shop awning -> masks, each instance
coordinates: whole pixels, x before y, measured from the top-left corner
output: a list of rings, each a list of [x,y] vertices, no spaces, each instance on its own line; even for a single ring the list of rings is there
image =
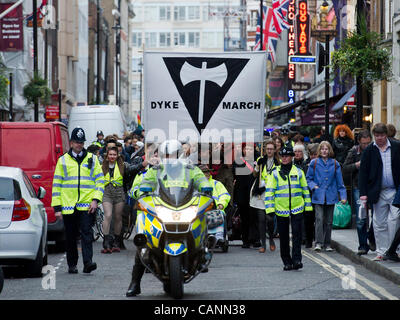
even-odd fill
[[[349,99],[356,91],[356,86],[354,85],[337,103],[333,106],[332,111],[334,112],[340,110]]]
[[[288,112],[293,109],[301,105],[301,104],[303,100],[300,100],[300,101],[290,104],[277,108],[268,111],[266,118],[269,119]]]

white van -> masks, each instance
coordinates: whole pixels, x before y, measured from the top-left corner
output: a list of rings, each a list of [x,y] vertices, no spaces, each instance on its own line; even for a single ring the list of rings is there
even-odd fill
[[[71,108],[68,126],[69,135],[71,135],[72,130],[77,127],[81,127],[85,132],[86,138],[85,147],[87,147],[93,142],[97,140],[96,134],[99,130],[103,131],[105,137],[112,134],[116,134],[121,138],[127,129],[125,117],[120,107],[115,105],[91,105],[87,106],[78,106]]]

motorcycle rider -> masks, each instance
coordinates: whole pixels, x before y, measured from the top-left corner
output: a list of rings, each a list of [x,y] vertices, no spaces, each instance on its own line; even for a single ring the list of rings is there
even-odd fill
[[[158,180],[158,176],[162,171],[165,165],[169,164],[173,165],[179,162],[183,164],[184,168],[189,170],[190,177],[193,181],[195,189],[200,191],[204,187],[211,187],[207,179],[199,168],[190,164],[182,162],[178,159],[182,150],[182,146],[180,142],[176,140],[167,140],[161,144],[158,150],[158,153],[161,159],[161,163],[158,165],[151,168],[133,184],[132,188],[133,190],[137,186],[139,179],[143,179],[139,187],[150,187],[153,191],[157,189]],[[145,270],[145,268],[141,262],[138,251],[136,251],[135,257],[135,261],[132,272],[132,279],[126,294],[127,297],[135,296],[141,293],[140,282]],[[137,189],[131,191],[131,196],[138,198],[143,192],[135,192]],[[185,169],[181,172],[185,175]],[[138,215],[144,213],[138,211]],[[186,179],[183,175],[182,180]],[[140,220],[138,216],[137,221]]]
[[[213,197],[218,210],[225,216],[225,212],[224,211],[228,205],[230,201],[231,197],[224,185],[220,182],[212,178],[211,174],[211,170],[208,165],[203,165],[198,166],[202,171],[212,187],[213,187],[212,197]],[[217,227],[215,235],[216,241],[216,246],[221,246],[224,241],[224,223]]]

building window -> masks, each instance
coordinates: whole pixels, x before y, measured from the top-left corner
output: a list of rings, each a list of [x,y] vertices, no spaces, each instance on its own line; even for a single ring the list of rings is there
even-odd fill
[[[145,41],[146,47],[150,48],[154,48],[157,47],[157,33],[155,32],[147,32],[145,36]]]
[[[189,47],[200,47],[200,33],[198,32],[188,32],[188,43]]]
[[[188,6],[188,20],[199,20],[200,18],[200,7],[198,6]]]
[[[159,20],[163,21],[167,21],[171,20],[171,10],[170,6],[160,6],[159,11]]]
[[[185,32],[175,32],[174,35],[174,46],[185,46],[186,44],[186,36]]]
[[[132,46],[135,47],[141,47],[142,45],[142,32],[133,32],[132,35]]]
[[[135,100],[139,101],[140,99],[140,82],[133,82],[132,85],[132,99]]]
[[[169,32],[160,32],[160,47],[170,47],[171,45],[171,36]]]
[[[140,72],[142,67],[142,65],[140,65],[142,61],[142,58],[133,58],[132,61],[132,71],[135,72]]]
[[[134,20],[134,22],[139,22],[143,21],[143,7],[141,6],[135,6],[134,4],[134,9],[135,17],[133,18]]]
[[[216,36],[215,32],[203,32],[202,35],[202,47],[205,48],[215,48],[216,46]]]
[[[215,21],[219,19],[224,16],[224,13],[226,10],[224,6],[204,6],[203,9],[203,21]]]
[[[201,47],[204,48],[218,48],[222,49],[224,47],[223,36],[223,32],[217,31],[204,31],[206,32],[202,32],[202,40]]]
[[[158,7],[154,6],[145,6],[144,9],[144,21],[157,21],[158,19]]]
[[[184,6],[175,6],[174,9],[174,20],[178,21],[182,21],[186,20],[186,7]]]
[[[250,14],[250,18],[249,25],[251,27],[257,27],[258,19],[258,11],[256,10],[251,10]]]

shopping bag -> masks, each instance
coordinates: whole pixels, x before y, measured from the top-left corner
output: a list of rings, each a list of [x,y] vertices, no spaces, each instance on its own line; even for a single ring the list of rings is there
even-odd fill
[[[341,229],[350,227],[352,215],[351,207],[348,203],[344,204],[340,202],[339,202],[335,204],[335,206],[333,216],[333,228],[336,229]]]

